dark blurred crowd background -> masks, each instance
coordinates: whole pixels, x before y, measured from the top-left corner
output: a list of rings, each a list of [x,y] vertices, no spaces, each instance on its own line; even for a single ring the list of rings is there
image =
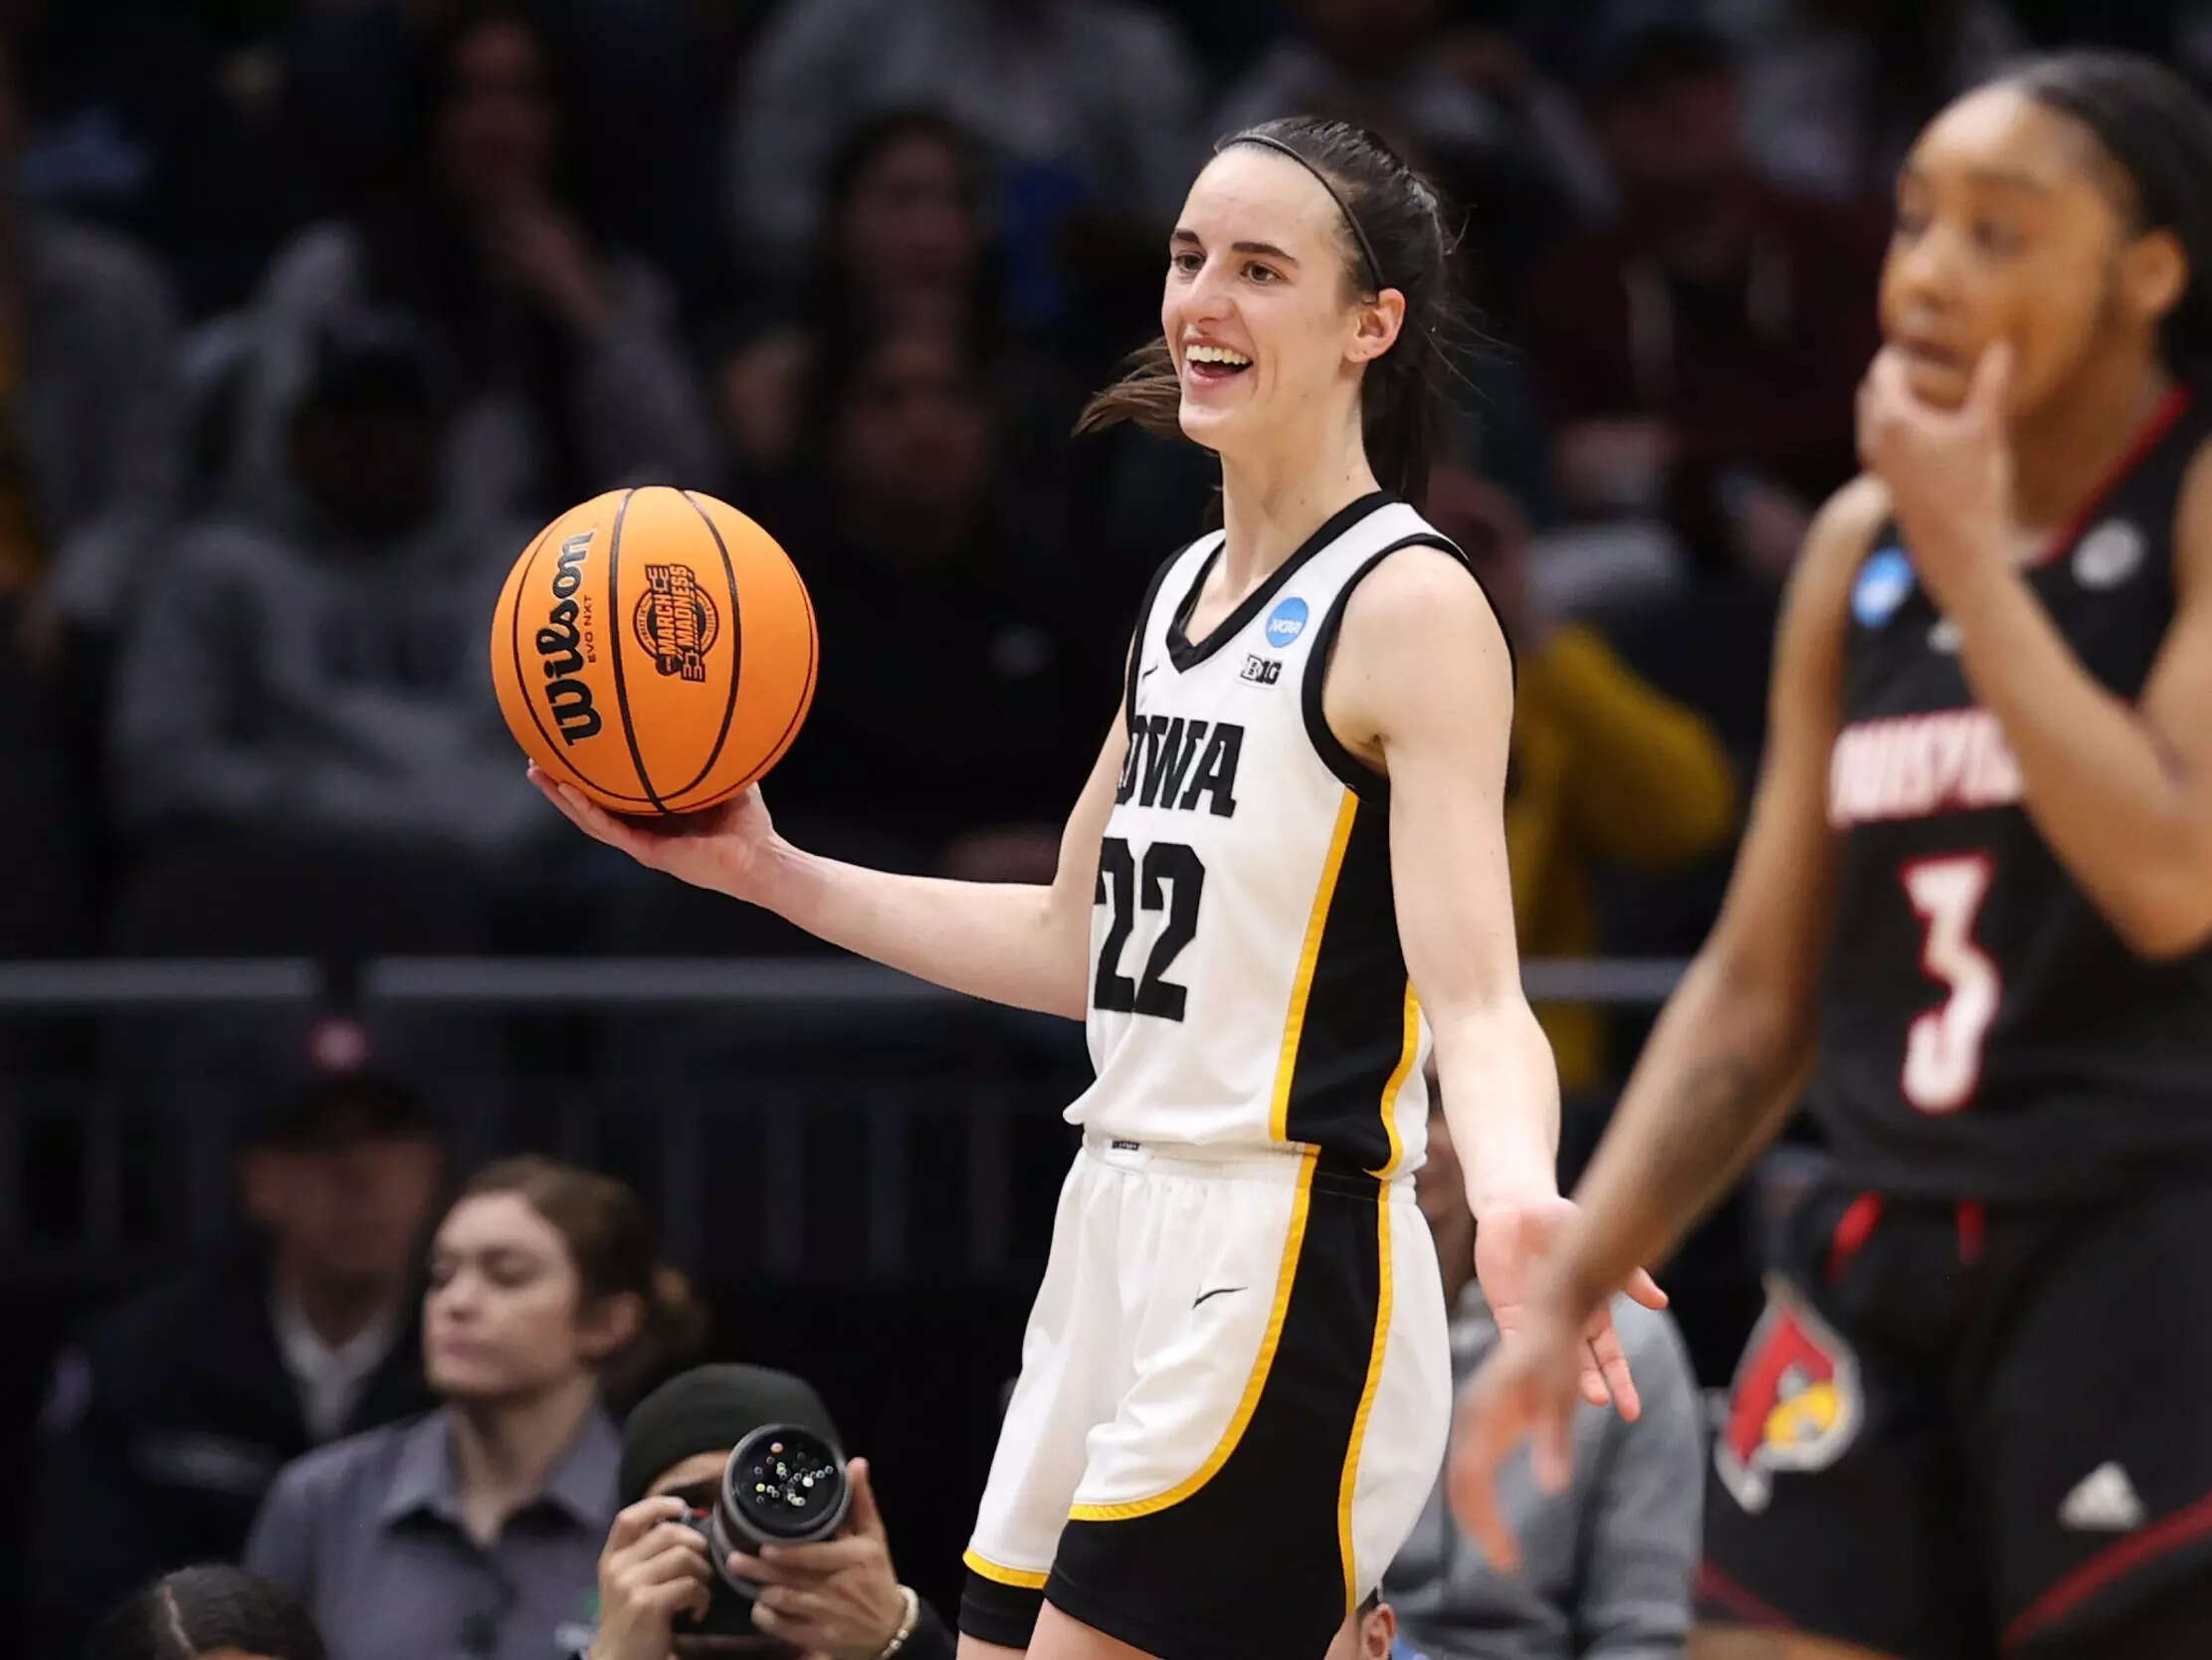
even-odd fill
[[[1709,923],[1758,753],[1774,604],[1811,511],[1852,471],[1851,391],[1870,353],[1890,177],[1911,133],[1948,96],[2038,44],[2124,44],[2212,77],[2212,3],[2024,0],[0,0],[0,957],[25,964],[0,1015],[0,1206],[15,1307],[0,1479],[37,1467],[32,1415],[71,1422],[67,1336],[152,1268],[267,1260],[272,1184],[234,1183],[233,1149],[279,1099],[347,1076],[403,1079],[445,1128],[454,1164],[551,1143],[623,1172],[678,1222],[673,1249],[716,1302],[721,1352],[812,1371],[906,1476],[884,1500],[948,1585],[1066,1148],[1054,1111],[1083,1074],[1073,1035],[916,1004],[782,1003],[749,1019],[700,1000],[581,1012],[469,988],[380,1000],[362,965],[390,955],[569,959],[567,986],[605,991],[608,955],[746,956],[792,987],[820,965],[790,930],[600,856],[536,799],[490,696],[484,639],[493,594],[530,531],[577,499],[635,483],[703,487],[762,520],[797,559],[819,608],[825,664],[811,722],[768,789],[780,825],[800,843],[904,870],[1038,880],[1113,707],[1133,605],[1156,561],[1198,530],[1214,481],[1206,455],[1130,432],[1071,441],[1080,403],[1152,328],[1166,229],[1215,135],[1280,113],[1332,112],[1376,126],[1461,204],[1460,274],[1477,326],[1430,515],[1478,560],[1521,650],[1508,822],[1523,952],[1541,958],[1680,956]],[[42,996],[57,962],[306,957],[315,989],[277,1008]],[[1721,1381],[1755,1296],[1743,1215],[1731,1210],[1678,1269],[1677,1306],[1703,1380]],[[1640,1036],[1636,1010],[1545,1006],[1568,1094],[1570,1176]]]

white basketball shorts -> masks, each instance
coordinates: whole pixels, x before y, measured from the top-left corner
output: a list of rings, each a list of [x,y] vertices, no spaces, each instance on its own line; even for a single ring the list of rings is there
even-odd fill
[[[982,1641],[1026,1648],[1042,1600],[1162,1660],[1319,1660],[1348,1611],[1377,1584],[1430,1496],[1445,1452],[1452,1394],[1446,1317],[1431,1237],[1405,1177],[1388,1184],[1309,1149],[1160,1146],[1089,1140],[1065,1182],[1046,1273],[1025,1336],[1023,1357],[969,1550],[960,1628]]]

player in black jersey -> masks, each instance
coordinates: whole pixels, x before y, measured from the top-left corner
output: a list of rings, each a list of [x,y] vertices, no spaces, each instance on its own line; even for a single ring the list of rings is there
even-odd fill
[[[1498,1460],[1529,1433],[1541,1473],[1563,1475],[1579,1321],[1627,1266],[1661,1254],[1766,1143],[1803,1093],[1831,1147],[1837,1178],[1802,1203],[1714,1450],[1698,1660],[1894,1656],[1909,1660],[2201,1660],[2212,1655],[2212,116],[2182,82],[2146,60],[2076,54],[2038,62],[1957,101],[1925,129],[1903,169],[1881,300],[1885,341],[1860,394],[1862,477],[1826,506],[1811,533],[1780,628],[1765,773],[1722,916],[1654,1033],[1581,1193],[1582,1218],[1550,1263],[1531,1341],[1486,1367],[1463,1398],[1451,1476],[1460,1517],[1500,1561],[1512,1556],[1489,1491]]]

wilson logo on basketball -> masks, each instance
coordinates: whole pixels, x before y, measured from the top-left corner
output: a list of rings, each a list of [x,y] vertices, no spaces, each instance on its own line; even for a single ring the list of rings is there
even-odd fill
[[[534,643],[546,682],[544,698],[565,745],[596,735],[603,726],[588,684],[575,677],[587,661],[588,641],[578,627],[579,603],[575,596],[581,583],[581,569],[593,538],[589,531],[568,538],[560,544],[551,589],[555,602],[547,612],[547,624],[536,631]]]
[[[658,673],[692,682],[706,681],[704,656],[717,638],[719,622],[713,603],[699,589],[696,574],[689,566],[677,564],[649,564],[644,567],[648,586],[633,615],[637,639],[653,655]]]

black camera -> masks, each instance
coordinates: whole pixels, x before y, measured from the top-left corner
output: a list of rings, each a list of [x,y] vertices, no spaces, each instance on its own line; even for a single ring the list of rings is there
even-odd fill
[[[727,1563],[732,1552],[756,1556],[763,1545],[798,1545],[833,1539],[846,1519],[851,1498],[842,1451],[824,1436],[793,1424],[771,1424],[755,1429],[738,1442],[723,1469],[712,1510],[693,1513],[685,1523],[706,1539],[714,1572],[709,1610],[700,1621],[680,1627],[687,1634],[752,1634],[750,1607],[757,1587],[733,1574]]]

